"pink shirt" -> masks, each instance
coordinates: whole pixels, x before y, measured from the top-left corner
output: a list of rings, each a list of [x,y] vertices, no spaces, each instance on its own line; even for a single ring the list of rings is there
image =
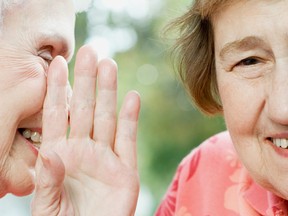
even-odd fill
[[[159,207],[155,215],[158,216],[197,216],[257,216],[261,215],[270,216],[288,216],[287,201],[277,197],[268,191],[256,184],[251,178],[239,160],[233,146],[230,136],[228,132],[224,132],[210,138],[190,153],[181,163],[178,168],[173,181],[162,203]]]

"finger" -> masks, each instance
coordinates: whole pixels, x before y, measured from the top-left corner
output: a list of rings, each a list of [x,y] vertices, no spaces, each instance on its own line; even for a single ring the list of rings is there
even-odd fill
[[[117,66],[114,60],[106,59],[99,62],[98,71],[98,85],[97,100],[94,119],[94,124],[93,139],[98,143],[109,145],[113,148],[114,141],[115,137],[116,119],[117,90]]]
[[[43,130],[42,134],[43,138],[43,143],[41,149],[45,145],[49,145],[47,141],[53,141],[66,136],[67,126],[67,117],[68,113],[67,106],[67,89],[68,69],[66,61],[63,57],[57,56],[51,63],[48,71],[47,86],[47,92],[44,103],[43,110],[43,115],[42,119],[43,123]]]
[[[92,133],[94,110],[95,106],[96,94],[96,87],[97,65],[97,55],[95,50],[90,46],[86,45],[79,49],[77,56],[75,68],[74,79],[73,94],[70,106],[70,127],[71,125],[70,137],[83,137],[88,136]]]
[[[115,145],[114,151],[126,165],[135,168],[137,167],[136,142],[137,140],[137,133],[138,121],[140,109],[140,95],[136,92],[132,91],[127,94],[124,101],[120,111],[119,116],[116,136]]]
[[[33,199],[31,205],[32,211],[32,215],[38,216],[41,215],[58,215],[60,208],[61,195],[63,191],[63,183],[65,174],[65,170],[64,165],[60,158],[56,153],[51,151],[47,152],[41,151],[38,159],[36,169],[36,174],[35,191]]]

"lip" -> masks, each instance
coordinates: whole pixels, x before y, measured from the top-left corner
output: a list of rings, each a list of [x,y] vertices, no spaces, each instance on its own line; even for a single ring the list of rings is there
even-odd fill
[[[282,157],[288,158],[288,149],[284,149],[280,147],[278,147],[272,142],[271,138],[271,137],[266,139],[266,140],[269,144],[274,150],[276,153]],[[277,138],[281,139],[281,138],[283,139],[288,137],[286,136],[287,137],[282,136],[282,137],[277,136],[278,137]],[[275,136],[273,137],[275,140],[276,136]]]
[[[288,139],[288,132],[283,132],[281,133],[276,133],[272,134],[268,137],[266,138],[269,139],[273,139],[271,138],[276,139]]]
[[[16,134],[23,140],[23,143],[24,141],[31,150],[36,157],[38,156],[38,149],[30,142],[24,137],[20,133],[18,130]]]

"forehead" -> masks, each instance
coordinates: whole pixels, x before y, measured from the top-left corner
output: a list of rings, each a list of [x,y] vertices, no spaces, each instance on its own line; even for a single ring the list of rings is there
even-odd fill
[[[238,2],[228,6],[223,10],[212,17],[212,23],[214,32],[215,48],[216,50],[222,48],[225,44],[232,43],[235,41],[240,41],[246,38],[250,38],[257,37],[263,40],[271,40],[276,38],[280,36],[287,35],[288,31],[288,16],[287,12],[288,8],[288,1],[284,0],[272,0],[268,1],[256,0],[251,1],[244,1]]]
[[[22,4],[10,11],[10,15],[12,12],[12,16],[16,17],[15,11],[17,11],[17,15],[22,19],[22,23],[26,25],[32,24],[37,25],[47,26],[51,25],[57,21],[58,25],[71,25],[71,23],[74,19],[75,13],[74,15],[74,10],[73,1],[69,0],[40,0],[42,1],[36,0],[25,0]]]

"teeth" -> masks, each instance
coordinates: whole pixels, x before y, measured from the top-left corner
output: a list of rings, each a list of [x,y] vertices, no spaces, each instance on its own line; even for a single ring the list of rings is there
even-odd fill
[[[23,136],[28,139],[31,137],[31,130],[27,129],[25,131],[24,129]]]
[[[288,146],[287,140],[285,139],[281,139],[281,147],[283,148],[287,148]]]
[[[288,140],[286,139],[273,139],[273,143],[278,147],[284,148],[284,149],[288,148]]]
[[[42,137],[40,133],[34,131],[28,130],[30,129],[25,129],[22,133],[23,136],[27,139],[31,139],[34,143],[35,144],[40,144],[42,141]]]
[[[32,132],[31,137],[31,139],[32,141],[37,143],[40,142],[40,137],[41,135],[37,132]]]

